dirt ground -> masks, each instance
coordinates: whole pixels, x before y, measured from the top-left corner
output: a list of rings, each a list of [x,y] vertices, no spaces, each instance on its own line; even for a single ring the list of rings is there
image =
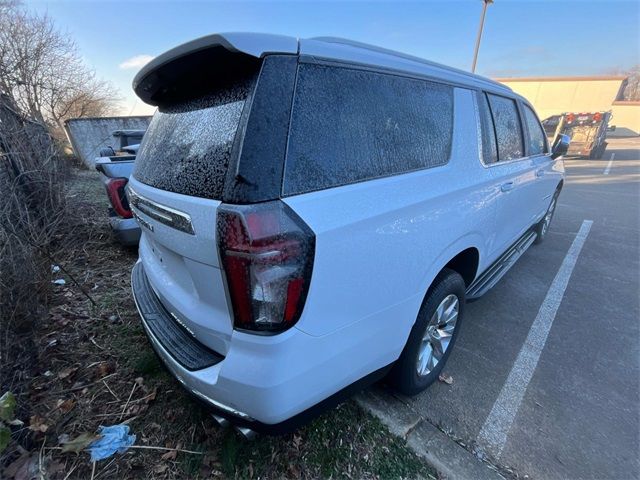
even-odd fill
[[[52,272],[52,280],[64,280],[64,285],[54,285],[48,316],[36,334],[37,363],[33,366],[26,393],[17,397],[18,412],[26,412],[22,427],[13,427],[13,441],[2,457],[2,478],[21,480],[33,478],[69,479],[280,478],[435,478],[434,471],[406,448],[403,442],[390,434],[379,422],[352,402],[347,402],[293,434],[277,437],[260,436],[249,443],[232,430],[221,429],[204,409],[190,399],[159,362],[145,338],[130,292],[130,272],[138,251],[121,247],[112,239],[107,222],[106,199],[103,188],[94,172],[76,171],[70,183],[69,208],[70,221],[59,238],[55,259],[61,271]],[[135,444],[124,453],[93,463],[84,447],[100,427],[125,423],[136,436]],[[74,443],[64,444],[79,438],[77,453],[73,452]]]

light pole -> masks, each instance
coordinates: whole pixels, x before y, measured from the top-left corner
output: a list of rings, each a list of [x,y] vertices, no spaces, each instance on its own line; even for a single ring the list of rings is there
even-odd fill
[[[485,18],[488,5],[494,2],[491,0],[483,0],[483,8],[479,28],[476,41],[474,54],[472,66],[471,70],[474,74],[476,68],[477,60],[481,39],[483,31]]]

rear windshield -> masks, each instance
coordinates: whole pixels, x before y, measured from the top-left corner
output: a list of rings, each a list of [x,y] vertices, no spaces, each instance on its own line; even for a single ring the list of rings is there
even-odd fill
[[[138,153],[133,174],[136,179],[153,187],[181,194],[220,200],[222,193],[236,133],[239,125],[246,99],[255,81],[254,77],[235,82],[233,86],[222,88],[211,94],[162,108],[156,112],[144,137]]]

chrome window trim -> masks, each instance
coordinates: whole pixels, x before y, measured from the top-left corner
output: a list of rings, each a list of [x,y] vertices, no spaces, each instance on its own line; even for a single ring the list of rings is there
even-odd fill
[[[540,154],[526,156],[508,160],[502,161],[499,160],[490,164],[485,163],[483,151],[482,126],[482,122],[479,109],[477,94],[484,94],[485,92],[481,90],[476,90],[473,99],[476,121],[478,148],[478,157],[482,166],[486,169],[518,162],[534,159],[540,157],[549,157],[550,153],[548,152]],[[502,95],[506,98],[510,98],[517,104],[517,99]],[[523,137],[523,143],[524,141],[524,135]]]
[[[195,234],[190,216],[186,213],[161,204],[147,198],[137,193],[128,184],[127,189],[127,196],[135,216],[138,217],[139,215],[133,208],[162,223],[168,226],[192,235],[196,235]]]

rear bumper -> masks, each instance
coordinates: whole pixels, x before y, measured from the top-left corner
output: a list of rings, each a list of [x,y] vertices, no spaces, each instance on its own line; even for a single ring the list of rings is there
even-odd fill
[[[141,231],[139,226],[134,218],[124,219],[117,216],[111,216],[109,219],[110,226],[117,241],[121,244],[127,246],[133,246],[138,245],[141,235]]]
[[[132,282],[133,295],[145,330],[152,346],[167,368],[186,390],[212,410],[236,424],[261,432],[278,434],[292,431],[324,410],[333,406],[351,394],[385,375],[391,362],[383,360],[378,352],[367,352],[372,357],[367,359],[366,347],[354,340],[353,332],[341,332],[337,335],[313,337],[294,328],[271,337],[234,332],[229,350],[220,361],[205,368],[194,370],[187,369],[175,356],[173,349],[151,325],[162,312],[153,312],[146,306],[143,297],[156,294],[149,282],[142,282],[134,278],[145,271],[140,260],[133,269]],[[362,365],[353,365],[358,354],[362,360]],[[361,341],[368,342],[366,335],[361,337]],[[192,336],[188,341],[199,344]]]

